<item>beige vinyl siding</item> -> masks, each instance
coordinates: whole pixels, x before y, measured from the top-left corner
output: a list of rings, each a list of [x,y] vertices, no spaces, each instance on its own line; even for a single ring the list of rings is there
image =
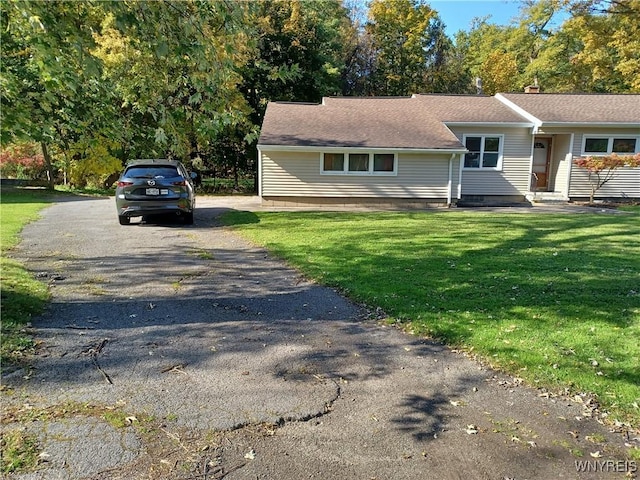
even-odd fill
[[[616,171],[614,177],[600,189],[596,193],[595,198],[640,198],[640,168],[624,168]],[[588,173],[585,169],[579,168],[574,165],[572,171],[570,193],[570,197],[589,197],[591,190],[591,186]]]
[[[561,192],[565,197],[569,195],[567,190],[572,158],[570,153],[571,134],[559,134],[553,137],[552,151],[553,153],[550,172],[552,183],[549,185],[552,191]]]
[[[596,198],[605,198],[609,197],[624,198],[640,198],[640,168],[624,168],[615,172],[615,176],[599,190],[596,193]],[[583,137],[591,137],[604,136],[608,137],[618,135],[626,136],[629,135],[638,135],[637,129],[616,129],[591,128],[578,130],[575,134],[572,150],[574,159],[582,156]],[[589,197],[591,189],[588,172],[584,169],[572,165],[569,197]]]
[[[462,195],[523,195],[529,190],[532,147],[531,129],[520,127],[460,127],[451,127],[454,134],[462,141],[464,135],[503,135],[503,155],[502,170],[462,169]]]
[[[403,153],[398,154],[397,175],[368,175],[320,174],[320,152],[300,152],[262,151],[262,197],[325,197],[402,198],[446,199],[448,192],[449,170],[449,155],[434,155]],[[459,166],[456,158],[453,163],[453,174],[455,179]]]

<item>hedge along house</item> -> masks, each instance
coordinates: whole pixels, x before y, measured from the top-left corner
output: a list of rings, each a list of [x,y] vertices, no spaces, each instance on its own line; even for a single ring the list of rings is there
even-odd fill
[[[581,155],[638,152],[640,147],[640,95],[611,95],[499,94],[494,97],[457,95],[415,95],[411,97],[325,98],[321,104],[271,102],[267,108],[259,141],[259,193],[264,204],[279,205],[306,204],[396,204],[420,206],[469,202],[491,204],[522,202],[543,195],[562,200],[589,195],[588,173],[572,166],[572,159]],[[625,169],[599,193],[608,197],[640,197],[640,169]]]

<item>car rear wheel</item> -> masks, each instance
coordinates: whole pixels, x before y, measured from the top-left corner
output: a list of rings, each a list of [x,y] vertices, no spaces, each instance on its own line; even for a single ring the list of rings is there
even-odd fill
[[[130,217],[124,216],[118,216],[118,218],[120,225],[129,225],[130,223]]]
[[[184,223],[188,225],[192,225],[194,222],[194,216],[193,211],[191,212],[185,213],[183,217],[184,221]]]

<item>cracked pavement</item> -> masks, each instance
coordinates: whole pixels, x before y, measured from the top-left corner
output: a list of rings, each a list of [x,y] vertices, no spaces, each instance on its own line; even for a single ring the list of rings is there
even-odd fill
[[[299,479],[453,479],[624,478],[629,466],[580,473],[575,460],[592,460],[596,451],[602,460],[624,461],[624,437],[599,423],[583,400],[544,395],[441,345],[375,322],[365,310],[329,288],[317,285],[218,223],[217,218],[234,200],[200,197],[193,227],[164,221],[118,226],[113,199],[75,198],[56,203],[43,212],[42,219],[27,226],[14,255],[51,287],[52,300],[45,313],[32,322],[40,348],[31,371],[8,372],[3,379],[3,405],[17,420],[2,424],[3,430],[20,427],[37,436],[43,456],[36,472],[8,475],[20,480],[152,478]],[[93,405],[120,413],[129,420],[119,427],[90,412],[74,412],[28,422],[25,410],[45,411],[63,405]],[[601,439],[597,444],[585,437]]]

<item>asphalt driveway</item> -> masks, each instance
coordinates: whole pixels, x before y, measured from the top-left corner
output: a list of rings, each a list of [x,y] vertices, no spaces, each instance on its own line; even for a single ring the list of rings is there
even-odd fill
[[[194,226],[162,222],[118,226],[113,199],[69,199],[45,209],[42,219],[25,227],[22,243],[14,254],[51,287],[52,300],[45,314],[33,321],[39,347],[33,370],[14,371],[3,378],[4,431],[21,427],[38,438],[41,453],[38,471],[6,477],[20,479],[303,479],[483,479],[622,478],[633,471],[635,463],[624,460],[624,443],[632,441],[598,422],[586,397],[561,398],[523,385],[518,379],[501,375],[459,352],[377,323],[374,313],[355,305],[331,289],[309,282],[295,271],[218,224],[217,217],[227,208],[251,209],[250,201],[199,197]]]

